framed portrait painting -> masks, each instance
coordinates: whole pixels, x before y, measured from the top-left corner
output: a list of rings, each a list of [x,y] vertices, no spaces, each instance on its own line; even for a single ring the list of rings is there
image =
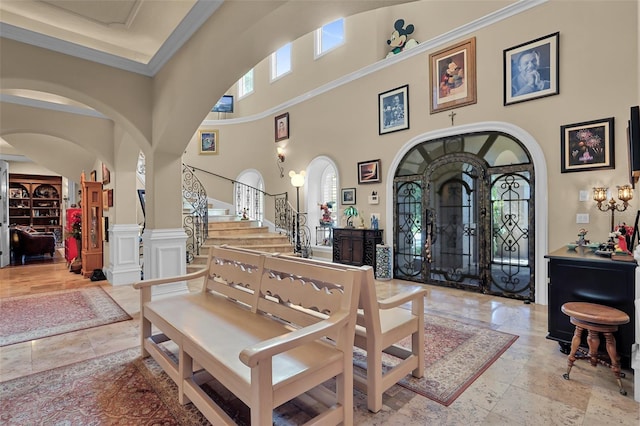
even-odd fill
[[[615,168],[614,145],[614,117],[561,126],[561,172],[563,173]]]
[[[343,188],[341,191],[341,204],[344,205],[355,205],[356,203],[356,188]]]
[[[289,139],[289,112],[282,114],[275,117],[275,143],[283,140]]]
[[[559,94],[559,33],[557,32],[510,48],[503,51],[504,106],[507,105]]]
[[[372,183],[376,183],[381,181],[380,167],[380,159],[376,160],[372,160],[358,163],[358,184]]]
[[[431,96],[430,113],[432,114],[458,107],[477,103],[476,88],[476,49],[475,37],[429,55],[431,83]]]
[[[90,176],[90,180],[94,182],[97,181],[97,172],[98,171],[95,170],[91,171]]]
[[[199,140],[200,154],[210,154],[217,155],[219,152],[219,130],[205,130],[199,132]]]
[[[409,128],[409,110],[408,85],[403,86],[378,94],[379,126],[379,135]]]

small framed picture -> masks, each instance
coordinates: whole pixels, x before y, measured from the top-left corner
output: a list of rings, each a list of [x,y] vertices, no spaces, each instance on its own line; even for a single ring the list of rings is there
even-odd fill
[[[22,198],[22,189],[20,188],[10,188],[9,193],[10,198]]]
[[[585,171],[600,169],[615,169],[614,144],[614,117],[598,120],[561,126],[561,173]]]
[[[504,50],[503,55],[504,105],[507,105],[559,94],[559,31],[522,44]]]
[[[200,154],[210,154],[217,155],[219,151],[219,130],[205,130],[199,132],[200,150]]]
[[[107,211],[109,210],[108,197],[108,191],[107,189],[103,189],[102,193],[103,197],[103,211]]]
[[[283,140],[289,139],[289,112],[282,114],[275,117],[275,143]]]
[[[90,180],[94,182],[98,181],[97,180],[97,172],[96,170],[92,170],[90,174]]]
[[[102,180],[103,184],[107,184],[110,183],[110,172],[105,163],[102,163]]]
[[[355,205],[356,203],[356,188],[343,188],[341,191],[341,204],[344,205]]]
[[[380,94],[378,96],[379,103],[378,107],[379,111],[379,133],[380,135],[410,128],[409,127],[409,111],[408,84]]]
[[[476,103],[476,60],[475,37],[429,55],[431,83],[431,96],[430,113],[432,114],[459,107]]]
[[[358,163],[358,184],[372,183],[376,183],[381,181],[380,170],[380,160],[378,159]]]

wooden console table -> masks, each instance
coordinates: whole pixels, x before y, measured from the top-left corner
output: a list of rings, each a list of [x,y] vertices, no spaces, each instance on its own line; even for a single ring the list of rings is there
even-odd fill
[[[609,258],[596,255],[591,250],[579,247],[575,250],[559,249],[544,257],[549,258],[548,273],[548,339],[559,341],[562,353],[569,354],[571,343],[575,328],[570,322],[569,317],[562,313],[561,306],[568,302],[588,302],[613,307],[629,315],[632,321],[619,327],[616,338],[617,342],[617,351],[620,356],[622,367],[627,369],[630,365],[632,347],[635,341],[635,310],[634,306],[635,292],[635,262],[614,261]],[[600,351],[606,353],[605,343],[601,342]],[[587,347],[586,336],[580,346]]]

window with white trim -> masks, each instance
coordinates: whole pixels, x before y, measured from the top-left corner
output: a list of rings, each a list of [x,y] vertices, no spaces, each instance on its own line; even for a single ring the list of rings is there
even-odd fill
[[[291,70],[291,43],[287,43],[271,55],[271,80],[273,81],[292,71]]]
[[[335,204],[333,210],[335,213],[335,205],[337,201],[337,177],[335,169],[332,165],[327,165],[327,167],[323,170],[321,180],[321,190],[323,202],[331,202]]]
[[[341,45],[344,44],[344,17],[327,24],[316,30],[315,35],[315,56],[316,58]]]
[[[245,74],[238,82],[238,91],[239,99],[253,92],[254,88],[254,70],[253,68]]]

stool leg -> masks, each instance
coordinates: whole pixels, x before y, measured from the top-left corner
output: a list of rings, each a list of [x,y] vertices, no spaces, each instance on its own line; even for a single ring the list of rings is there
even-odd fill
[[[570,352],[568,356],[567,368],[567,372],[563,376],[564,379],[569,380],[570,372],[574,363],[576,359],[575,355],[577,351],[581,341],[581,337],[583,330],[580,326],[576,326],[574,333],[574,335],[572,339]]]
[[[588,330],[587,343],[588,343],[589,351],[590,362],[593,367],[597,366],[597,360],[598,350],[600,342],[599,333],[596,331]]]
[[[610,358],[611,363],[611,367],[614,373],[617,383],[619,387],[619,391],[622,395],[626,395],[627,393],[624,389],[621,380],[621,372],[619,360],[617,355],[616,342],[615,338],[612,332],[605,332],[604,334],[606,341],[606,346],[607,352]]]

